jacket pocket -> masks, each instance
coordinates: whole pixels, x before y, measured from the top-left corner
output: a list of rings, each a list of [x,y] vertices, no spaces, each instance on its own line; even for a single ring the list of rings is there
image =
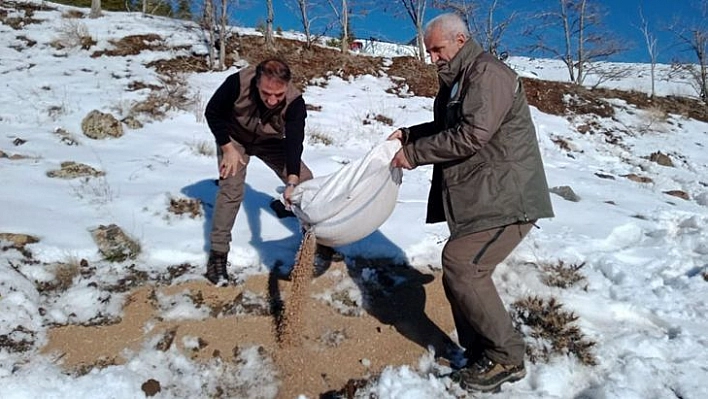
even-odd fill
[[[476,214],[484,213],[484,209],[479,209],[485,207],[492,203],[489,193],[492,187],[484,187],[491,179],[485,177],[490,173],[489,164],[486,162],[480,162],[473,165],[466,163],[460,164],[445,171],[445,199],[447,215],[449,221],[456,225],[469,222],[474,219]]]

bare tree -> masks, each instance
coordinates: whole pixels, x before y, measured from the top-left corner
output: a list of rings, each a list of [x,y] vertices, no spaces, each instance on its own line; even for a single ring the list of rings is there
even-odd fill
[[[477,2],[474,0],[469,1],[465,0],[433,0],[432,6],[437,9],[455,13],[461,17],[467,25],[470,32],[475,32],[471,23],[470,22],[470,18],[477,9]]]
[[[433,6],[440,9],[456,13],[461,16],[466,23],[471,33],[479,42],[485,50],[499,57],[501,51],[500,49],[503,38],[511,24],[518,16],[517,11],[512,11],[500,20],[496,20],[502,4],[497,0],[477,0],[473,1],[469,0],[434,0]]]
[[[526,35],[534,39],[535,43],[531,46],[531,50],[550,54],[562,60],[566,65],[569,75],[570,81],[576,84],[583,84],[586,77],[586,68],[592,68],[592,63],[603,60],[627,50],[625,45],[613,38],[611,32],[601,27],[602,15],[599,8],[588,0],[557,0],[559,9],[543,12],[535,16],[539,21],[526,31]],[[562,35],[560,40],[554,40],[553,33]],[[562,42],[562,50],[553,45],[557,42]]]
[[[309,14],[312,4],[310,0],[295,0],[298,18],[303,26],[303,33],[305,34],[306,44],[306,48],[310,49],[313,41],[312,38],[311,27],[312,21],[310,18]]]
[[[503,36],[511,24],[518,15],[516,11],[513,11],[499,22],[495,22],[495,15],[498,10],[499,2],[498,0],[491,0],[486,7],[486,19],[481,23],[475,18],[471,21],[474,27],[474,31],[482,33],[482,38],[481,43],[486,50],[496,56],[499,56],[499,50]]]
[[[219,20],[219,28],[218,32],[219,42],[219,52],[218,69],[222,70],[226,69],[226,48],[228,37],[227,33],[229,0],[221,0],[221,4]],[[205,0],[210,1],[212,0]]]
[[[216,29],[214,5],[212,0],[205,0],[203,4],[203,15],[200,24],[203,32],[204,32],[208,53],[208,58],[207,62],[210,69],[214,69],[216,64]]]
[[[323,18],[323,14],[321,8],[324,4],[323,1],[317,0],[287,0],[291,3],[289,5],[297,15],[298,18],[303,27],[303,33],[305,34],[306,48],[310,49],[312,45],[322,34],[313,34],[313,24],[319,19]]]
[[[344,53],[348,52],[349,48],[349,28],[350,30],[349,22],[350,12],[348,4],[348,0],[341,0],[341,4],[339,7],[335,4],[334,0],[327,0],[339,23],[342,29],[341,44],[341,51]]]
[[[425,61],[426,56],[424,40],[423,23],[427,4],[427,0],[400,0],[406,12],[411,19],[416,29],[416,39],[418,50],[418,57],[421,61]]]
[[[98,18],[102,15],[101,4],[101,0],[91,0],[91,9],[89,14],[89,18]]]
[[[274,42],[273,29],[274,16],[273,1],[271,0],[266,0],[267,11],[265,37],[266,46],[270,48],[274,48],[275,46]]]
[[[687,71],[691,74],[695,88],[702,101],[708,102],[708,0],[701,0],[700,7],[696,24],[684,21],[675,22],[671,28],[679,40],[679,44],[683,45],[695,55],[697,63],[679,62],[677,64],[678,68]]]
[[[643,35],[650,61],[651,94],[652,99],[655,95],[655,72],[657,61],[658,52],[657,49],[657,39],[651,31],[647,20],[644,15],[641,6],[639,9],[639,13],[641,24],[639,28]]]

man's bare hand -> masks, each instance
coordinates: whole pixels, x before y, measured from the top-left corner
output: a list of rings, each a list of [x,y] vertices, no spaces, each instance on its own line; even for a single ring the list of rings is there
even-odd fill
[[[409,170],[413,169],[412,165],[406,157],[404,151],[403,153],[403,149],[399,149],[394,156],[391,162],[391,165],[395,168],[403,168]]]
[[[235,176],[239,168],[245,166],[246,164],[241,154],[235,149],[231,143],[227,143],[221,147],[223,153],[221,162],[219,166],[219,172],[220,178],[226,178],[231,176]]]
[[[403,140],[403,132],[399,129],[395,130],[389,137],[388,135],[387,141],[393,140],[397,139],[401,141]]]
[[[283,197],[286,207],[286,209],[290,210],[290,208],[292,205],[291,197],[294,190],[295,186],[291,185],[286,185],[285,189],[283,193]]]

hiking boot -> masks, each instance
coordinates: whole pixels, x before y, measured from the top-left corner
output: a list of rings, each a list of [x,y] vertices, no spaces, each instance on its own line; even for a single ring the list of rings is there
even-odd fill
[[[315,268],[314,273],[315,276],[320,276],[330,267],[332,262],[342,261],[344,258],[343,256],[331,247],[319,244],[317,244],[314,263]]]
[[[204,276],[212,283],[218,286],[223,286],[228,285],[229,279],[227,272],[227,253],[219,252],[211,250],[207,264],[207,270]]]
[[[495,362],[483,356],[474,363],[467,367],[453,373],[449,376],[453,381],[459,383],[462,388],[468,391],[493,392],[497,392],[504,382],[513,382],[518,381],[524,378],[526,374],[523,361],[520,365],[506,365]]]

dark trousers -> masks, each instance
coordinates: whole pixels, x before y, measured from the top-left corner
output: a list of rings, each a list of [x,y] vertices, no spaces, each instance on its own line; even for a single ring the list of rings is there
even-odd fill
[[[232,139],[231,143],[241,155],[246,165],[240,166],[235,175],[220,179],[216,202],[213,214],[212,227],[210,235],[210,244],[211,250],[228,253],[232,237],[231,232],[243,198],[247,168],[250,158],[242,145]],[[254,147],[253,155],[262,161],[276,173],[285,184],[287,177],[285,153],[283,145],[264,145]],[[312,172],[302,161],[299,175],[301,183],[312,178]],[[220,166],[223,156],[222,150],[218,147],[218,163]]]
[[[532,223],[509,225],[463,236],[447,242],[442,252],[443,281],[445,292],[451,307],[460,345],[465,348],[470,358],[482,354],[499,364],[519,364],[523,361],[525,349],[523,338],[514,328],[510,317],[496,289],[492,276],[497,265],[507,257],[528,233]]]

